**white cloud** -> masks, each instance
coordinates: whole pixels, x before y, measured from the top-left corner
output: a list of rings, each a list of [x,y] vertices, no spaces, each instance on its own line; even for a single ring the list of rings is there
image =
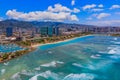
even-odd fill
[[[120,12],[116,12],[115,14],[120,15]]]
[[[93,18],[92,17],[88,17],[87,20],[92,20]]]
[[[75,0],[72,0],[71,3],[72,6],[76,5],[75,4]]]
[[[60,4],[55,4],[54,7],[50,6],[48,7],[48,11],[53,12],[71,12],[71,9],[67,8],[68,7],[63,6]]]
[[[103,7],[104,7],[103,4],[95,5],[97,4],[90,4],[92,5],[87,5],[83,6],[83,10],[87,10],[91,12],[99,12],[104,10]]]
[[[96,7],[96,4],[90,4],[92,5],[87,5],[83,6],[83,10],[94,8]]]
[[[22,12],[18,12],[18,11],[14,9],[15,10],[8,10],[6,13],[6,15],[10,18],[19,20],[32,21],[79,21],[78,17],[74,14],[80,12],[80,10],[76,8],[73,9],[73,10],[66,7],[67,6],[63,6],[60,4],[55,4],[54,7],[50,6],[48,8],[46,11],[34,11],[26,13]]]
[[[112,14],[106,13],[101,13],[97,15],[97,19],[102,19],[102,18],[110,16]]]
[[[99,4],[98,6],[99,8],[103,8],[104,7],[103,4]]]
[[[120,5],[112,5],[110,9],[120,9]]]
[[[76,8],[73,9],[73,10],[66,7],[67,6],[63,6],[60,4],[55,4],[54,7],[50,6],[48,7],[48,11],[51,12],[71,12],[76,13],[80,12],[80,10]]]
[[[106,13],[95,14],[97,13],[93,14],[86,19],[88,20],[90,20],[94,18],[100,19],[110,16],[112,14]],[[91,19],[89,19],[89,18],[90,18]]]
[[[55,13],[57,12],[42,11],[35,11],[27,13],[21,12],[19,12],[15,10],[8,10],[6,13],[6,15],[10,18],[19,20],[32,21],[79,21],[79,18],[78,20],[77,16],[67,12],[59,12]]]
[[[105,9],[95,8],[90,11],[96,12],[99,12],[104,10]]]
[[[79,9],[75,8],[72,10],[74,13],[79,13],[81,11]]]
[[[2,17],[0,17],[0,21],[3,21],[5,19]]]
[[[120,20],[103,20],[101,21],[89,21],[85,23],[91,25],[104,26],[119,26],[120,24]]]

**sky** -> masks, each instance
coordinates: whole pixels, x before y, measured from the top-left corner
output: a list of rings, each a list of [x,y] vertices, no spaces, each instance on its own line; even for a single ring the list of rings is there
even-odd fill
[[[0,0],[0,20],[11,19],[21,20],[26,21],[45,21],[62,22],[70,23],[85,24],[91,25],[106,26],[120,26],[120,0],[22,0]]]

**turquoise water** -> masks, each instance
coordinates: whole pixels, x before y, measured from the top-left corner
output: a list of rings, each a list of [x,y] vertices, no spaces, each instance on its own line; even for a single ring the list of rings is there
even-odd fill
[[[17,45],[13,44],[0,44],[0,53],[4,53],[13,52],[21,50],[25,49]]]
[[[68,41],[55,44],[44,45],[39,47],[34,51],[28,54],[22,56],[18,58],[5,63],[1,63],[0,66],[0,80],[120,80],[120,39],[119,37],[103,36],[97,36],[91,35],[93,36],[89,36],[78,38]]]

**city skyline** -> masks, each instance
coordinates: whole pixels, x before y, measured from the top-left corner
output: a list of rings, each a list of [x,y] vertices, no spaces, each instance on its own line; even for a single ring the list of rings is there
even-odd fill
[[[62,22],[72,23],[83,24],[93,25],[106,26],[119,26],[120,24],[120,0],[110,0],[112,1],[106,0],[107,1],[101,0],[91,0],[93,1],[87,0],[70,0],[66,1],[62,0],[46,0],[42,1],[38,0],[39,1],[29,0],[23,1],[15,0],[14,2],[10,0],[3,0],[5,1],[0,1],[1,2],[0,9],[1,9],[0,16],[1,20],[9,19],[13,19],[25,21],[45,21]]]

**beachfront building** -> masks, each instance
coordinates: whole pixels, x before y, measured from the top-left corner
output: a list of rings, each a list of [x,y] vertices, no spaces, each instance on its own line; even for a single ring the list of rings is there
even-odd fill
[[[40,33],[41,37],[44,37],[48,35],[48,27],[41,27],[40,29]]]
[[[59,34],[59,27],[54,27],[53,30],[53,34],[56,36],[60,35]]]
[[[48,37],[46,36],[52,37],[53,35],[58,36],[59,34],[59,27],[41,27],[40,29],[40,33],[42,37]]]
[[[13,34],[13,28],[11,27],[7,27],[6,30],[6,37],[11,37]]]
[[[47,36],[52,37],[53,35],[53,27],[41,27],[40,30],[41,36]]]

